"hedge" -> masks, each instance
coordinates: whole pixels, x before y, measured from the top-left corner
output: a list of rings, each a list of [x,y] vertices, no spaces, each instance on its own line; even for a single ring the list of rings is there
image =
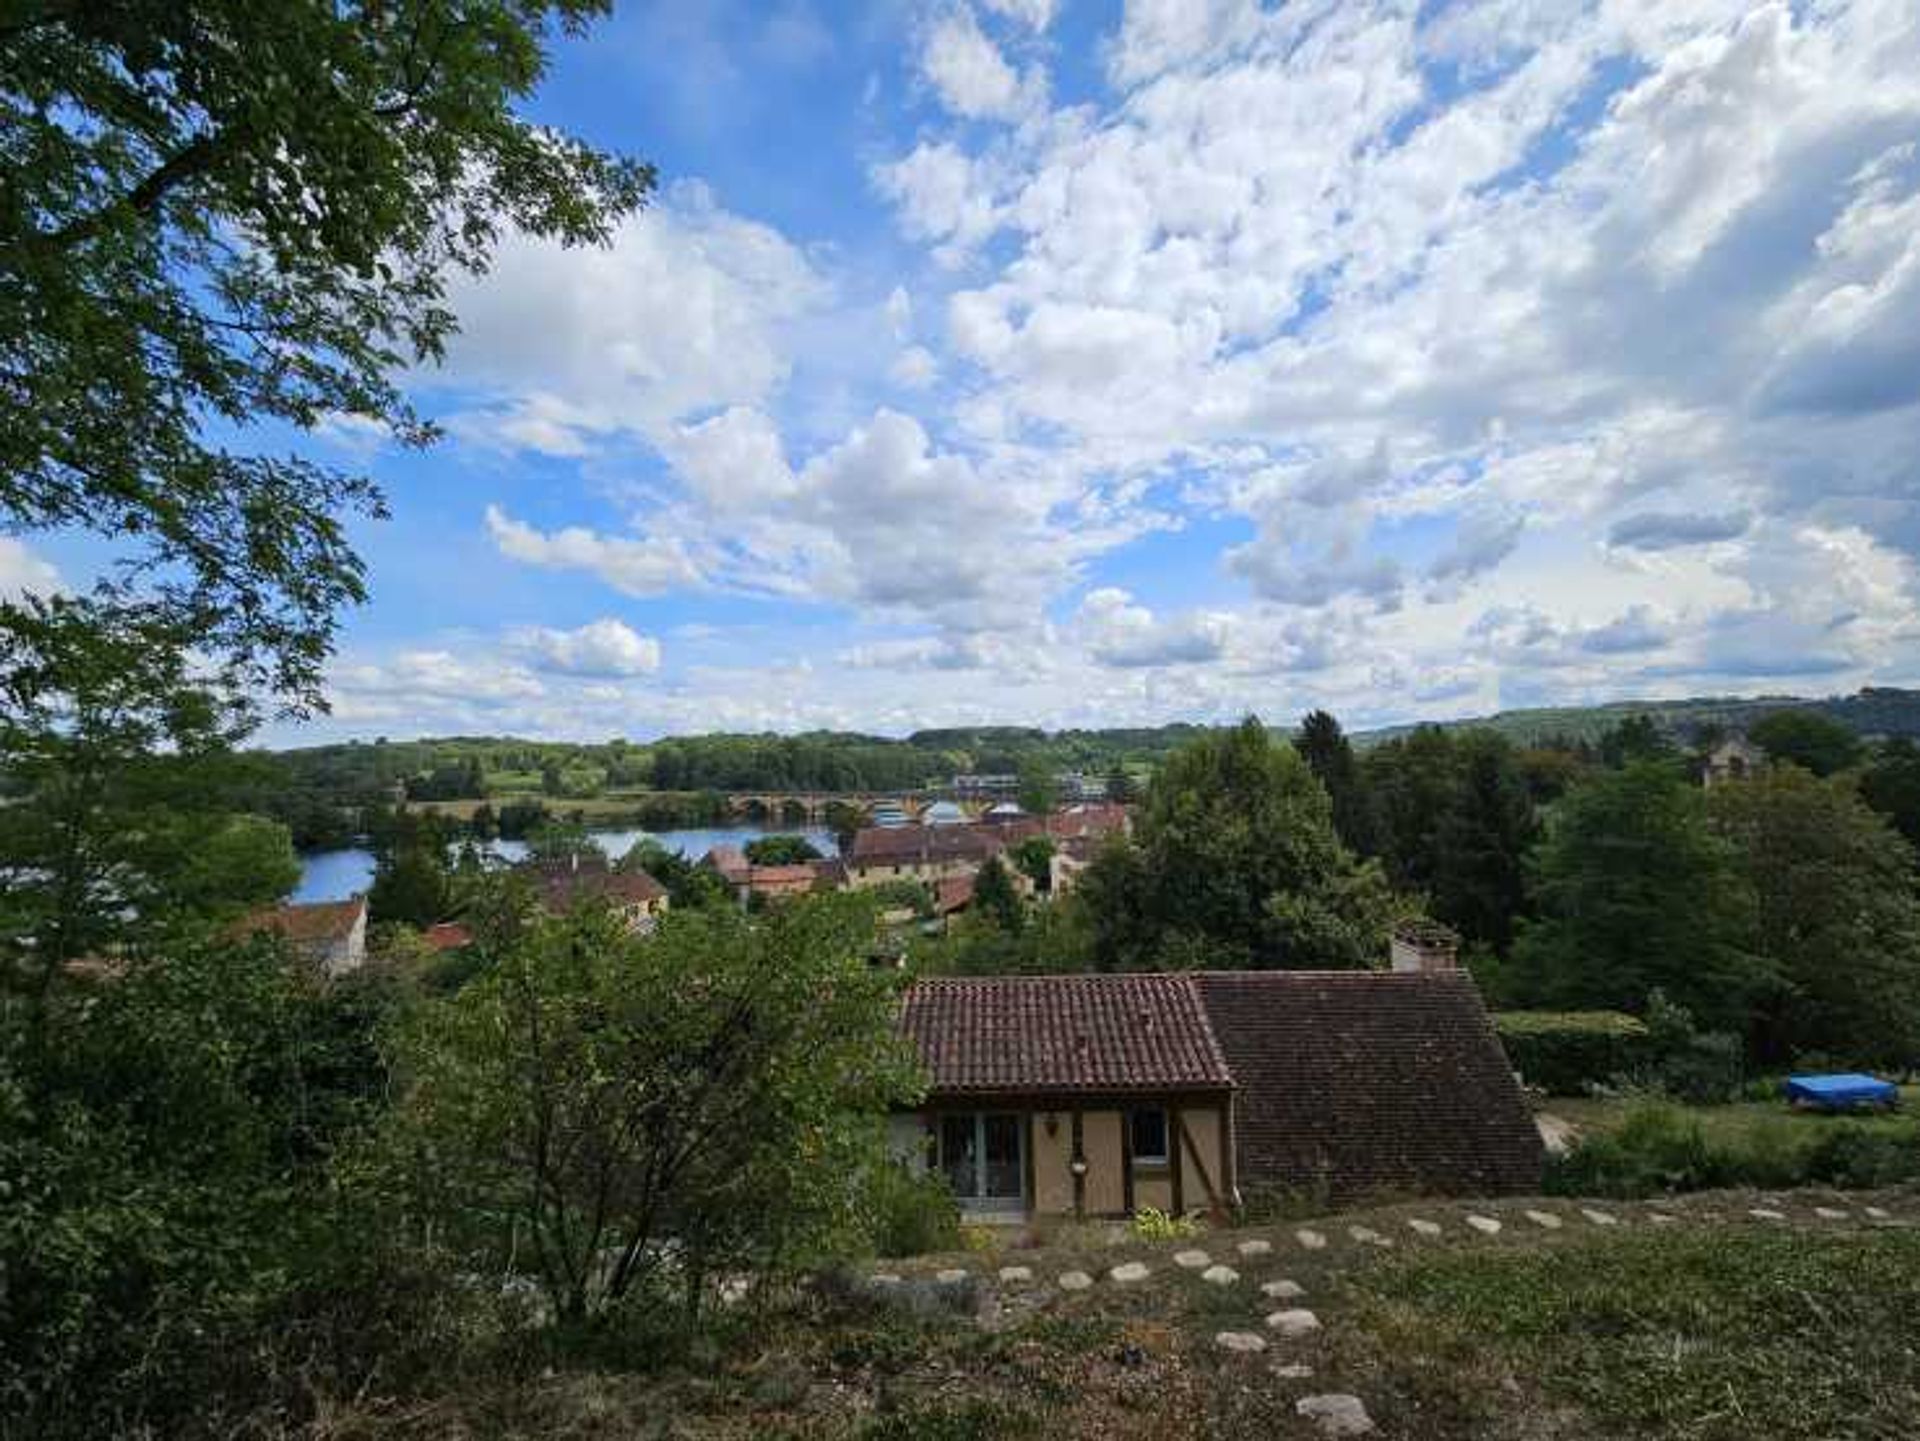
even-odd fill
[[[1495,1014],[1495,1026],[1510,1063],[1526,1083],[1555,1095],[1583,1096],[1593,1086],[1640,1067],[1648,1061],[1649,1032],[1644,1024],[1633,1016],[1613,1011],[1570,1012],[1510,1011]]]

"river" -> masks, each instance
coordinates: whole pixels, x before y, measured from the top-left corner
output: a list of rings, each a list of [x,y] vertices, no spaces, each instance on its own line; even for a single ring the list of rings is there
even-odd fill
[[[801,834],[824,855],[838,854],[832,832],[816,827],[770,828],[737,826],[667,830],[651,833],[636,829],[588,831],[589,836],[617,861],[641,836],[650,834],[666,846],[696,860],[717,844],[740,845],[770,834]],[[303,874],[292,899],[299,903],[338,900],[368,890],[374,869],[373,852],[363,847],[304,853],[300,858]],[[498,840],[487,847],[493,854],[510,861],[523,859],[527,849],[522,841]]]

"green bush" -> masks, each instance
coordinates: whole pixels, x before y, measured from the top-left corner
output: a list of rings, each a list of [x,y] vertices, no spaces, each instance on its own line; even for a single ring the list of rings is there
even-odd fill
[[[1648,1028],[1633,1016],[1613,1011],[1564,1012],[1510,1011],[1495,1014],[1495,1026],[1511,1064],[1526,1083],[1554,1095],[1578,1096],[1644,1066],[1650,1058]]]
[[[1724,1104],[1739,1098],[1744,1084],[1744,1052],[1739,1038],[1724,1032],[1699,1032],[1688,1009],[1670,1001],[1658,988],[1649,994],[1646,1021],[1648,1064],[1631,1077],[1635,1084],[1695,1104]]]
[[[1634,1108],[1617,1130],[1586,1135],[1564,1154],[1550,1158],[1545,1187],[1550,1193],[1631,1198],[1662,1192],[1700,1189],[1719,1184],[1719,1164],[1699,1124],[1677,1107],[1653,1101]]]
[[[872,1242],[877,1253],[884,1257],[904,1257],[959,1249],[963,1243],[958,1205],[943,1178],[933,1173],[913,1174],[898,1164],[875,1167],[868,1197]]]
[[[1809,1150],[1804,1161],[1808,1179],[1843,1188],[1876,1188],[1920,1177],[1920,1140],[1909,1134],[1873,1130],[1855,1125],[1838,1124]]]

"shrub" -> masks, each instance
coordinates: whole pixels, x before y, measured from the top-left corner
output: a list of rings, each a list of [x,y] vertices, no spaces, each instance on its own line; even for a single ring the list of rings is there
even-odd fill
[[[1144,1207],[1137,1210],[1130,1224],[1133,1235],[1139,1239],[1151,1241],[1168,1240],[1189,1237],[1198,1233],[1199,1226],[1192,1218],[1172,1215],[1153,1207]]]
[[[1920,1141],[1910,1134],[1871,1130],[1861,1126],[1840,1124],[1825,1135],[1806,1153],[1804,1169],[1808,1179],[1843,1188],[1872,1188],[1920,1178]]]
[[[1652,1101],[1635,1107],[1616,1131],[1585,1135],[1566,1154],[1550,1157],[1545,1186],[1550,1193],[1631,1198],[1660,1192],[1699,1189],[1719,1183],[1719,1165],[1700,1125],[1675,1106]]]
[[[913,1174],[900,1165],[875,1167],[868,1195],[872,1243],[879,1256],[894,1258],[960,1249],[962,1242],[959,1207],[943,1178],[932,1173]]]
[[[1649,1060],[1648,1029],[1641,1021],[1625,1013],[1612,1011],[1565,1012],[1509,1011],[1495,1014],[1495,1026],[1511,1064],[1527,1083],[1555,1095],[1582,1095],[1616,1077],[1641,1069]]]
[[[1743,1048],[1738,1037],[1723,1032],[1701,1032],[1696,1028],[1691,1013],[1656,989],[1649,996],[1645,1022],[1648,1035],[1649,1065],[1634,1079],[1647,1087],[1695,1104],[1723,1104],[1737,1099],[1743,1086]]]

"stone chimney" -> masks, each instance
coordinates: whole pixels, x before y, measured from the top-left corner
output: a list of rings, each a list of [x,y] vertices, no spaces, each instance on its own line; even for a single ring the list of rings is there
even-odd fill
[[[1398,924],[1390,935],[1390,967],[1393,972],[1429,972],[1452,971],[1458,968],[1458,936],[1448,928],[1432,921],[1415,921]]]

